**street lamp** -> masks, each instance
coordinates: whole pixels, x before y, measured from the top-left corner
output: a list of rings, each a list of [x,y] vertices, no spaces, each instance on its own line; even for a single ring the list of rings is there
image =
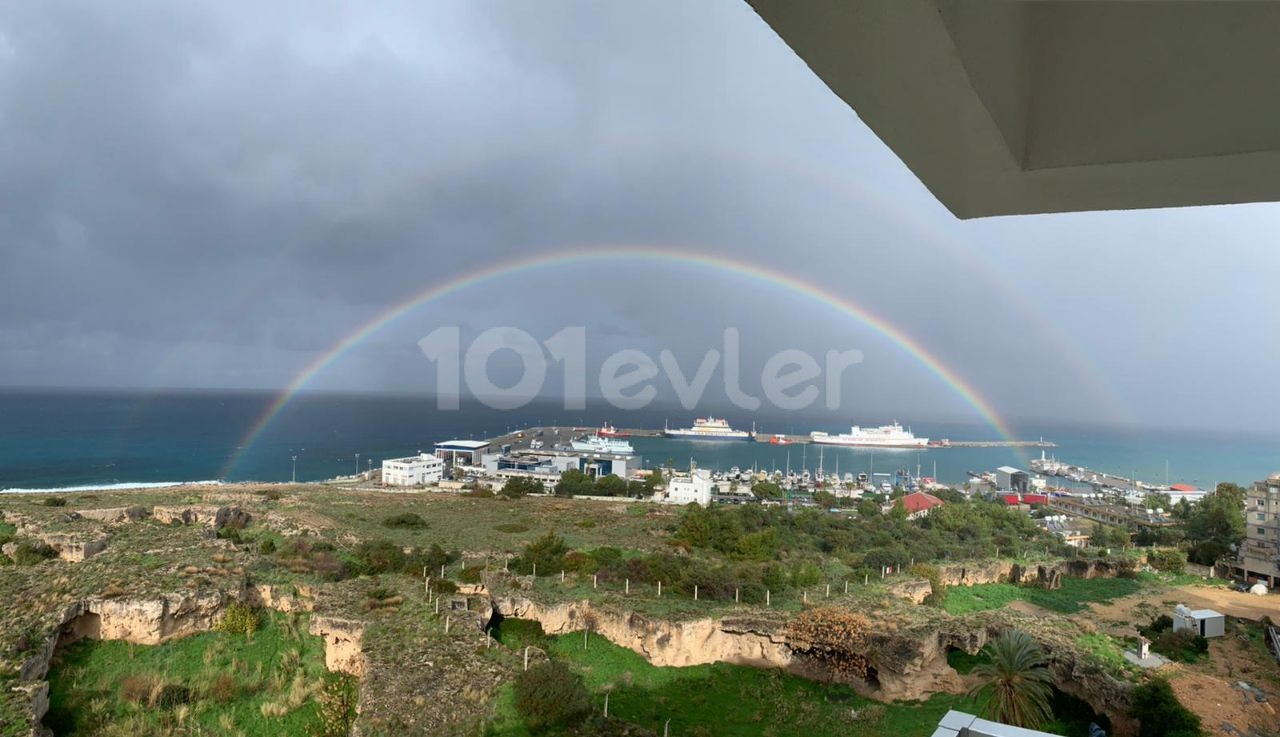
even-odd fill
[[[356,452],[355,455],[355,474],[359,476],[359,465],[360,453]]]
[[[292,464],[292,471],[291,482],[296,484],[296,467],[297,455],[291,456]]]

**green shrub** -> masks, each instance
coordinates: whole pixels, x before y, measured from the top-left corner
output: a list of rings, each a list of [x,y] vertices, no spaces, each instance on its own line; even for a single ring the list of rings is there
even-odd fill
[[[539,481],[531,478],[519,477],[510,477],[506,481],[498,493],[503,496],[509,498],[518,498],[530,494],[540,494],[544,493],[544,489],[543,484]]]
[[[405,570],[406,556],[401,547],[385,540],[364,541],[358,545],[355,552],[362,574],[371,575],[401,572]]]
[[[932,606],[941,608],[945,603],[947,595],[947,589],[941,578],[941,574],[937,566],[924,563],[916,563],[908,570],[913,575],[928,580],[931,587],[931,593],[925,598],[923,603]]]
[[[504,523],[502,524],[496,525],[494,529],[500,532],[515,534],[526,532],[530,529],[528,526],[520,523]]]
[[[217,623],[215,630],[230,634],[249,636],[258,630],[260,622],[258,611],[241,602],[234,602],[227,607],[222,619]]]
[[[274,539],[268,538],[260,542],[259,547],[259,551],[261,554],[268,555],[275,553],[277,549],[277,546]]]
[[[1139,737],[1198,737],[1202,735],[1201,722],[1198,716],[1189,710],[1179,702],[1168,681],[1162,678],[1155,678],[1133,689],[1131,699],[1131,716],[1140,721]]]
[[[57,556],[56,551],[51,547],[42,541],[29,539],[19,542],[13,554],[13,562],[18,565],[32,565]]]
[[[42,502],[44,506],[53,507],[64,507],[67,503],[67,499],[63,497],[53,496],[44,498]]]
[[[549,532],[526,545],[524,553],[520,556],[514,559],[510,565],[511,569],[520,574],[525,575],[532,573],[536,570],[542,575],[558,574],[565,566],[565,556],[569,551],[563,539],[554,532]]]
[[[1149,564],[1155,569],[1162,572],[1176,575],[1184,573],[1187,560],[1187,554],[1179,550],[1154,550],[1148,556]]]
[[[164,684],[156,694],[154,700],[154,706],[160,708],[171,708],[183,704],[190,703],[192,694],[189,688],[180,684]]]
[[[1183,630],[1175,631],[1171,629],[1160,633],[1156,637],[1152,638],[1151,649],[1178,662],[1192,663],[1202,659],[1208,652],[1208,640],[1194,632],[1190,630]]]
[[[417,514],[410,512],[405,512],[390,516],[384,519],[382,523],[384,527],[399,529],[423,529],[429,526],[427,521]]]
[[[561,663],[549,661],[535,665],[518,677],[515,684],[515,707],[531,731],[540,732],[571,726],[580,721],[590,713],[591,707],[590,697],[581,679]]]

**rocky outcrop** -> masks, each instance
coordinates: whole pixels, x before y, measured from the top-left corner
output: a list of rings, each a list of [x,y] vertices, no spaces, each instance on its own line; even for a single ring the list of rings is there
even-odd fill
[[[226,526],[243,527],[251,521],[249,513],[238,507],[202,505],[178,507],[155,506],[151,513],[157,521],[166,524],[199,524],[214,528],[221,528]]]
[[[1091,559],[1068,559],[1049,564],[1028,565],[1009,561],[984,561],[938,566],[941,579],[946,586],[965,586],[998,582],[1052,584],[1063,577],[1082,578],[1111,578],[1136,570],[1135,562],[1128,560]]]
[[[286,587],[282,587],[265,584],[247,586],[242,597],[245,602],[255,607],[266,608],[282,612],[310,612],[314,610],[315,604],[315,595],[312,587],[304,585],[297,585]]]
[[[78,517],[114,524],[136,522],[142,520],[151,513],[146,507],[135,505],[126,507],[81,510],[76,513]]]
[[[333,672],[342,672],[359,678],[364,676],[366,669],[366,661],[362,646],[364,631],[364,626],[362,622],[325,616],[312,616],[309,625],[309,633],[324,638],[326,668]]]
[[[73,533],[37,533],[35,536],[55,551],[61,559],[70,562],[80,562],[105,550],[109,539],[105,533],[92,536]]]
[[[494,608],[504,616],[537,620],[548,634],[562,634],[586,629],[643,655],[649,662],[659,666],[686,666],[722,662],[763,667],[788,668],[792,659],[782,632],[783,622],[751,617],[728,617],[721,619],[702,619],[679,622],[652,620],[640,615],[595,607],[586,601],[544,606],[523,597],[505,597],[494,600]]]

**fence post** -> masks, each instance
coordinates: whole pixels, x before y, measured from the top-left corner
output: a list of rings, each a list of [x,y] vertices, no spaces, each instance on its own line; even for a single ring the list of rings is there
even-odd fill
[[[698,585],[694,585],[694,600],[697,601],[698,599]]]
[[[771,602],[771,591],[768,589],[766,589],[766,607],[770,606]]]
[[[451,623],[451,615],[446,615],[445,630],[445,634],[448,635]]]
[[[604,703],[603,715],[606,720],[608,717],[609,693],[610,692],[606,691]]]
[[[598,587],[598,574],[593,574],[593,589],[599,588]]]
[[[802,602],[806,604],[807,604],[807,590],[806,590],[802,592]]]
[[[629,578],[628,578],[626,579],[625,580],[625,588],[624,593],[628,595],[629,595]]]
[[[564,582],[565,580],[565,572],[562,568],[561,575],[561,582]]]
[[[657,594],[658,598],[661,598],[662,592],[662,582],[659,580],[657,583]]]
[[[529,653],[530,647],[526,646],[524,649],[524,671],[528,672],[529,660]]]
[[[829,598],[830,594],[830,585],[831,584],[827,583],[825,589],[824,599],[825,598]]]

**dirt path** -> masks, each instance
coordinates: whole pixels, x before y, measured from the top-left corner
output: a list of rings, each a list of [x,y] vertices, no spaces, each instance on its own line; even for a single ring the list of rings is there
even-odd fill
[[[1234,682],[1210,675],[1192,671],[1181,665],[1175,664],[1161,669],[1169,678],[1175,694],[1182,703],[1201,717],[1204,728],[1210,735],[1229,734],[1222,726],[1227,723],[1242,731],[1253,728],[1273,727],[1278,717],[1270,703],[1260,703],[1241,690],[1234,687]]]
[[[1265,615],[1280,621],[1280,595],[1257,596],[1218,587],[1190,585],[1180,587],[1148,590],[1107,603],[1091,603],[1088,618],[1100,623],[1126,623],[1131,631],[1131,623],[1148,621],[1156,614],[1172,614],[1172,607],[1178,603],[1183,603],[1194,609],[1209,608],[1231,616],[1258,621]]]

